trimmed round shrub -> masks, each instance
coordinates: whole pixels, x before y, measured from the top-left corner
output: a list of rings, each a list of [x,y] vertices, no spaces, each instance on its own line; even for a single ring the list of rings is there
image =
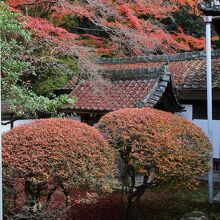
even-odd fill
[[[122,159],[126,160],[128,167],[132,166],[134,170],[134,173],[142,174],[145,178],[145,182],[147,186],[147,180],[153,183],[172,182],[189,184],[194,182],[197,177],[204,174],[209,168],[209,163],[211,155],[211,146],[207,137],[201,129],[190,122],[179,116],[162,111],[150,108],[131,108],[129,109],[123,109],[106,114],[100,121],[97,126],[104,134],[111,146],[120,151]]]
[[[31,123],[17,127],[8,132],[3,135],[3,159],[4,175],[5,179],[16,178],[22,178],[25,182],[25,192],[31,194],[33,200],[33,194],[36,200],[39,196],[40,191],[47,185],[51,189],[49,193],[52,193],[58,186],[64,189],[68,186],[78,188],[78,187],[94,189],[104,192],[110,192],[114,184],[114,176],[116,172],[115,165],[115,152],[108,144],[101,133],[95,128],[83,123],[69,119],[44,119],[42,120],[37,120]]]

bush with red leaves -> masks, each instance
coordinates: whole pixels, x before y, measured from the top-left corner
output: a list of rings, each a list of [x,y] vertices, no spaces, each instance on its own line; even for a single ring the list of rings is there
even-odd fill
[[[20,126],[11,130],[3,135],[3,156],[4,178],[12,188],[13,187],[12,174],[14,179],[19,178],[24,179],[25,193],[30,197],[25,197],[30,202],[28,205],[39,203],[40,197],[44,190],[47,194],[49,200],[54,191],[55,192],[57,188],[61,188],[66,196],[68,196],[67,187],[79,188],[80,187],[93,189],[104,192],[110,192],[114,186],[115,164],[114,166],[115,155],[114,151],[108,144],[100,132],[94,128],[80,122],[69,119],[45,119],[43,120],[37,120],[32,123]]]
[[[139,219],[139,209],[140,199],[146,189],[159,184],[172,184],[175,186],[181,186],[192,187],[197,183],[196,178],[204,174],[208,171],[211,154],[210,153],[211,146],[208,139],[201,129],[191,123],[180,117],[169,113],[150,108],[131,108],[129,109],[123,109],[109,113],[101,119],[97,126],[105,135],[112,147],[119,150],[121,158],[124,163],[124,168],[122,174],[122,178],[127,200],[126,211],[126,220],[132,220]]]
[[[166,181],[185,182],[187,185],[197,177],[205,173],[208,169],[208,164],[210,160],[210,152],[211,146],[207,137],[201,129],[190,122],[179,116],[162,111],[150,108],[133,108],[129,109],[123,109],[109,113],[100,120],[98,127],[105,135],[111,145],[123,153],[129,149],[129,163],[133,165],[135,169],[135,172],[140,173],[148,177],[151,175],[155,182],[159,181],[160,182]]]

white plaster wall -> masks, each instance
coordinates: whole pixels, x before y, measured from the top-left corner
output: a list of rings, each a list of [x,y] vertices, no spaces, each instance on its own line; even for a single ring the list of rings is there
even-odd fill
[[[14,127],[16,127],[20,125],[29,123],[34,120],[28,119],[26,120],[20,120],[14,121]],[[10,126],[12,125],[9,124],[7,125],[1,125],[1,135],[5,132],[10,130]],[[8,121],[2,121],[4,123]]]
[[[10,124],[6,125],[1,125],[1,135],[5,132],[9,130],[10,130]],[[7,121],[2,121],[4,123]]]
[[[214,153],[213,157],[216,158],[220,158],[220,120],[213,120],[213,147]],[[197,120],[193,120],[193,124],[194,123],[203,129],[203,131],[207,134],[208,134],[207,129],[208,131],[207,120],[201,120],[195,119]]]
[[[175,113],[189,120],[190,121],[192,121],[192,117],[193,111],[192,112],[193,108],[192,110],[192,105],[183,105],[184,108],[184,112],[179,113]]]
[[[216,158],[220,158],[220,120],[213,120],[213,154],[214,154],[213,157]],[[190,121],[191,121],[198,126],[202,128],[205,133],[208,134],[207,130],[208,130],[207,120],[201,120],[197,119],[193,120],[192,118],[193,106],[191,105],[183,105],[185,108],[186,112],[178,113],[177,114],[185,118]]]
[[[81,116],[77,116],[79,115],[71,117],[71,119],[79,121],[81,121]]]

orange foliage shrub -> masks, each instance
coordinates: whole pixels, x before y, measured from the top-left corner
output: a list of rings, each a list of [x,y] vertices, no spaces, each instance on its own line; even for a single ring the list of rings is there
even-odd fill
[[[102,135],[98,130],[83,123],[69,119],[47,119],[43,120],[37,120],[32,123],[20,126],[11,130],[3,135],[3,156],[4,178],[10,180],[12,172],[15,178],[20,178],[24,179],[26,192],[31,194],[32,199],[38,200],[41,192],[46,186],[49,193],[53,193],[58,186],[62,188],[65,192],[64,188],[68,186],[77,188],[80,187],[93,189],[97,189],[101,191],[111,191],[114,181],[114,160],[115,156],[114,151],[108,144]]]
[[[152,181],[153,183],[172,182],[189,184],[194,182],[195,178],[205,173],[208,169],[208,164],[210,157],[210,152],[211,146],[208,139],[201,129],[184,119],[176,115],[150,108],[135,108],[133,109],[124,109],[109,113],[100,120],[98,127],[105,135],[111,145],[122,153],[122,155],[128,153],[127,158],[129,158],[128,165],[132,165],[137,173],[141,174],[147,177],[148,181]]]

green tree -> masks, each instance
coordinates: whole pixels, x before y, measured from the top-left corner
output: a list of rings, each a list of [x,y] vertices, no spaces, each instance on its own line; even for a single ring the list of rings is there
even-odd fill
[[[64,59],[61,60],[57,59],[43,60],[39,59],[42,55],[42,49],[37,44],[39,43],[33,37],[31,32],[24,29],[25,21],[23,16],[19,13],[11,12],[7,6],[3,3],[0,3],[0,15],[1,41],[2,85],[2,95],[3,99],[8,101],[10,109],[19,116],[28,117],[37,117],[37,113],[41,113],[53,115],[57,115],[59,109],[64,107],[70,103],[74,103],[76,99],[69,99],[66,95],[56,96],[53,92],[53,90],[58,88],[67,82],[77,70],[77,68],[73,68],[66,65]],[[37,87],[37,82],[41,83]],[[54,87],[50,87],[52,83]]]

